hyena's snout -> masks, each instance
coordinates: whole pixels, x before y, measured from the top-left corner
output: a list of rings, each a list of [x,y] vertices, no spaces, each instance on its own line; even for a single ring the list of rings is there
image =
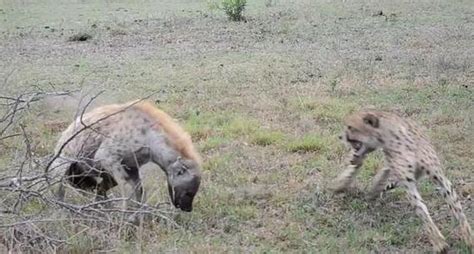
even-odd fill
[[[185,194],[181,195],[175,199],[174,205],[178,208],[182,210],[187,212],[191,212],[193,208],[193,206],[192,205],[195,193],[183,193]]]
[[[191,181],[179,185],[174,187],[170,187],[170,196],[175,207],[187,212],[191,212],[193,209],[193,202],[194,198],[198,191],[200,183],[200,177],[195,177]]]

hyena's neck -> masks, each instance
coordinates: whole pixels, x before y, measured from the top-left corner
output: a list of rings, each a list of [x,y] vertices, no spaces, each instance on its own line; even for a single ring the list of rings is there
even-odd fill
[[[164,136],[160,135],[160,136],[152,138],[153,142],[151,142],[150,146],[152,161],[160,166],[164,171],[168,171],[168,168],[175,162],[176,162],[181,155],[172,145],[170,145],[168,141]]]

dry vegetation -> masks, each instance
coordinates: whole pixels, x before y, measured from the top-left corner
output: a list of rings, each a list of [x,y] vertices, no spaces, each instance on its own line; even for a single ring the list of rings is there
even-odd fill
[[[444,161],[445,171],[460,193],[469,221],[474,224],[474,134],[474,33],[473,4],[468,0],[440,1],[248,1],[244,15],[247,22],[230,22],[220,10],[209,9],[207,1],[49,1],[7,1],[0,4],[0,234],[0,240],[17,251],[82,253],[107,251],[122,252],[315,252],[319,253],[426,252],[431,248],[401,190],[393,190],[376,202],[366,202],[364,193],[374,172],[382,163],[380,153],[369,158],[360,176],[356,191],[352,195],[334,196],[326,189],[329,183],[342,170],[344,149],[337,139],[344,114],[363,107],[376,107],[414,118],[426,127]],[[205,160],[202,187],[191,214],[177,212],[168,205],[163,175],[159,169],[149,166],[143,171],[151,216],[146,224],[136,230],[121,222],[122,211],[108,212],[90,208],[91,197],[77,193],[70,194],[67,204],[59,204],[42,190],[44,183],[40,178],[11,185],[11,177],[40,177],[51,155],[58,134],[99,91],[104,91],[92,105],[136,99],[152,94],[157,105],[173,115],[190,132]],[[421,191],[433,216],[456,253],[469,253],[456,234],[450,214],[430,183],[422,182]]]

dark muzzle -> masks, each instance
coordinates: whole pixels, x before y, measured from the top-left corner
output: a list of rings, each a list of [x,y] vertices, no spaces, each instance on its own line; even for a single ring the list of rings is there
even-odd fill
[[[183,211],[187,212],[191,212],[193,208],[192,204],[193,204],[194,195],[196,194],[192,193],[185,193],[185,194],[175,200],[174,204],[175,206]]]

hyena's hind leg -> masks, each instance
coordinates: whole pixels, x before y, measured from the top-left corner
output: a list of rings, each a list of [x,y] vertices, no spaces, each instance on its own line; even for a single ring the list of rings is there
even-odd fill
[[[409,178],[409,179],[400,181],[400,185],[406,188],[407,193],[407,197],[410,201],[411,205],[415,207],[417,215],[422,219],[425,228],[428,234],[430,241],[432,244],[436,253],[445,253],[448,246],[443,235],[441,233],[433,221],[423,200],[417,189],[414,179]]]
[[[98,202],[105,201],[108,199],[107,192],[110,189],[118,185],[117,184],[117,183],[113,177],[107,172],[103,171],[100,175],[100,178],[102,178],[102,181],[97,185],[95,201]],[[105,202],[105,207],[109,207],[112,205],[108,202]]]
[[[64,171],[61,176],[56,176],[52,179],[52,183],[53,194],[58,201],[63,202],[65,198],[66,194],[66,190],[70,185],[81,190],[85,190],[95,188],[96,182],[92,177],[86,175],[82,170],[82,169],[77,162],[71,162],[73,163],[68,163],[65,167]]]
[[[441,170],[437,170],[431,174],[430,178],[440,189],[441,194],[445,200],[454,216],[459,224],[461,236],[465,243],[470,247],[471,251],[474,251],[474,236],[472,235],[472,231],[468,221],[464,213],[460,202],[457,194],[452,186],[451,182],[442,174]]]

